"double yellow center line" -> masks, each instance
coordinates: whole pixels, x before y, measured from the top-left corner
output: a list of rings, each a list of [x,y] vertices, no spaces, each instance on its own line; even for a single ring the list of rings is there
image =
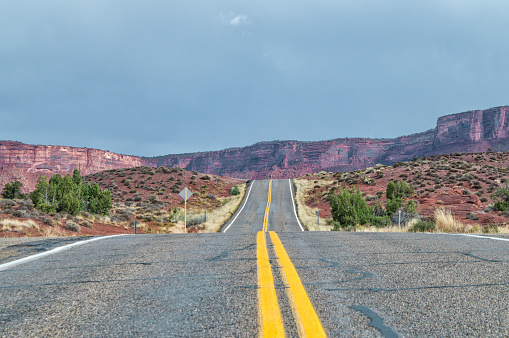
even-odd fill
[[[271,202],[271,198],[272,180],[270,180],[269,183],[268,194],[268,198],[264,216],[264,218],[262,230],[263,232],[267,232],[268,230],[268,221],[270,208]]]
[[[257,237],[257,260],[258,264],[259,304],[260,337],[284,337],[285,333],[277,298],[272,271],[267,248],[266,238],[266,234],[268,226],[268,216],[270,208],[271,197],[272,179],[269,182],[269,195],[263,223],[263,231],[258,232]],[[303,286],[295,268],[278,236],[275,232],[270,231],[270,237],[274,246],[276,257],[280,266],[282,267],[281,272],[282,278],[286,288],[288,297],[300,336],[305,337],[326,337],[325,333],[319,319]]]

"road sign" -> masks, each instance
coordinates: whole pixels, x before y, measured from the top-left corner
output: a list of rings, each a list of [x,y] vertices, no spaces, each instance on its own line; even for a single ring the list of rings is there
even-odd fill
[[[186,187],[178,194],[183,198],[184,202],[185,200],[184,215],[184,232],[187,232],[187,200],[191,197],[193,193]]]
[[[186,187],[178,194],[182,197],[182,200],[183,198],[185,202],[186,201],[191,197],[193,193]]]

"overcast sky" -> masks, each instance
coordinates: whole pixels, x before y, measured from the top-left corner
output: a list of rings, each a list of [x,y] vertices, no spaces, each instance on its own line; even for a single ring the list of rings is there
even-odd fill
[[[0,139],[15,140],[27,143],[92,147],[127,154],[146,156],[212,150],[249,145],[259,141],[290,140],[312,141],[346,137],[392,138],[433,128],[439,116],[509,104],[509,0],[315,0],[311,1],[263,0],[150,0],[144,1],[122,0],[0,0]]]

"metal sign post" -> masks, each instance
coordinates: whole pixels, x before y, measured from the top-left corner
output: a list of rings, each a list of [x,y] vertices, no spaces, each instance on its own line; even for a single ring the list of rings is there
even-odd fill
[[[178,194],[184,199],[185,204],[185,208],[184,227],[184,232],[187,233],[187,200],[191,197],[193,193],[186,187]]]

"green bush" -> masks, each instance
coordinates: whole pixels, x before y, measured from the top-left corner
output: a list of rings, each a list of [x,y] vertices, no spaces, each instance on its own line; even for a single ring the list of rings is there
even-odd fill
[[[334,230],[344,229],[352,226],[370,224],[378,226],[386,225],[388,222],[386,216],[380,216],[376,214],[379,212],[376,205],[374,209],[368,205],[360,190],[348,189],[343,188],[336,194],[330,194],[330,203],[332,216],[334,223]]]
[[[509,210],[509,190],[508,185],[504,187],[499,188],[492,194],[491,198],[496,202],[494,205],[494,210],[497,211],[504,211]]]
[[[42,210],[47,213],[52,212],[66,212],[70,214],[75,215],[82,211],[92,212],[98,214],[107,214],[112,207],[111,194],[109,190],[104,190],[100,189],[98,184],[83,184],[79,170],[75,169],[72,176],[68,174],[63,177],[58,174],[51,177],[48,181],[45,175],[41,174],[37,180],[36,189],[29,195],[36,209]]]
[[[4,189],[2,193],[2,197],[6,199],[23,199],[26,197],[21,191],[22,183],[18,181],[13,182],[5,184]]]
[[[240,193],[240,191],[237,185],[235,185],[231,190],[231,195],[239,195]]]
[[[419,220],[418,222],[409,229],[409,231],[414,232],[432,232],[434,231],[436,226],[434,222],[431,220]]]
[[[414,192],[414,188],[413,185],[410,185],[403,181],[391,181],[387,183],[386,194],[387,199],[401,198],[412,197]]]
[[[412,200],[407,201],[406,198],[412,198],[414,191],[413,185],[410,185],[403,181],[391,181],[387,183],[386,194],[387,198],[386,207],[387,215],[392,216],[399,209],[411,214],[416,214],[416,203]]]

